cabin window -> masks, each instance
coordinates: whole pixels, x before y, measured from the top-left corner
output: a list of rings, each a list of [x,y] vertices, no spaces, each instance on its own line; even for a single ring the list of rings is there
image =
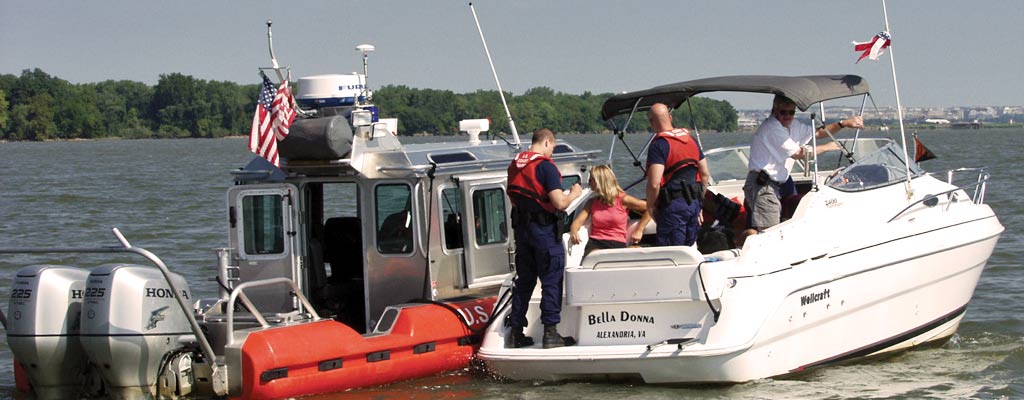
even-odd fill
[[[438,164],[441,164],[458,162],[475,161],[476,157],[472,153],[466,152],[459,152],[455,153],[435,154],[430,154],[427,156],[428,160]]]
[[[450,250],[463,248],[462,218],[462,201],[460,192],[458,188],[446,188],[441,191],[441,208],[445,248]]]
[[[283,206],[282,195],[275,194],[273,195],[265,195],[243,196],[242,201],[242,218],[244,250],[246,254],[253,255],[279,254],[284,252],[283,216]]]
[[[506,242],[507,238],[506,210],[505,195],[502,189],[498,188],[492,189],[480,190],[473,192],[474,222],[475,226],[476,240],[478,245],[486,245]]]
[[[377,186],[375,190],[375,210],[377,238],[377,249],[382,254],[407,254],[413,251],[413,221],[411,209],[411,188],[405,184],[386,184]]]

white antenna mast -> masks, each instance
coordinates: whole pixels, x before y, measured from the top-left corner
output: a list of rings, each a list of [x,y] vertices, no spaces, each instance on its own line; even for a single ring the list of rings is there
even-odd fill
[[[488,48],[476,13],[472,3],[469,3],[475,22],[479,32],[488,61],[498,88],[498,92],[505,110],[509,122],[509,126],[512,134],[515,146],[518,150],[520,146],[520,141],[518,133],[510,112],[497,74]]]
[[[267,27],[268,46],[271,59],[272,66],[276,73],[279,79],[279,82],[285,82],[287,81],[286,77],[279,66],[274,52],[272,38],[272,20],[268,19],[266,23]]]
[[[900,101],[898,85],[895,67],[893,47],[890,41],[889,50],[889,55],[896,99],[900,130],[904,156],[905,171],[907,178],[905,185],[907,197],[911,198],[913,194],[913,190],[911,186],[911,177],[909,169],[909,162],[903,118],[903,109]],[[886,4],[885,0],[882,0],[884,20],[885,20],[885,31],[891,36],[892,32],[890,30]]]
[[[361,92],[366,101],[370,101],[370,93],[368,83],[368,53],[372,52],[376,49],[373,45],[367,44],[361,44],[354,49],[358,51],[362,54],[363,60],[363,81],[362,83],[363,87]],[[358,98],[356,100],[358,103]]]

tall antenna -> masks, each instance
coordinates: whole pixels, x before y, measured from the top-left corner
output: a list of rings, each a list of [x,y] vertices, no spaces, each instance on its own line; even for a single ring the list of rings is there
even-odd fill
[[[363,87],[361,91],[362,95],[366,101],[370,101],[370,92],[368,84],[368,53],[372,52],[376,49],[373,45],[367,44],[360,44],[354,49],[362,54],[363,62],[363,81],[362,83]],[[357,104],[359,100],[357,97]]]
[[[274,51],[272,39],[272,20],[268,19],[266,23],[267,27],[268,46],[271,59],[272,66],[276,73],[279,79],[279,82],[286,82],[286,77],[279,66]]]
[[[514,122],[511,115],[497,74],[488,48],[476,13],[472,3],[469,3],[482,43],[498,89],[498,92],[505,110],[516,149],[518,150],[521,142]]]
[[[909,163],[903,117],[903,109],[901,105],[899,93],[898,84],[895,67],[893,47],[890,42],[889,49],[889,55],[896,99],[901,137],[903,148],[906,178],[905,187],[908,199],[912,197],[913,191],[911,184],[911,178],[909,168]],[[882,0],[883,12],[885,23],[885,31],[891,34],[887,12],[886,1]]]

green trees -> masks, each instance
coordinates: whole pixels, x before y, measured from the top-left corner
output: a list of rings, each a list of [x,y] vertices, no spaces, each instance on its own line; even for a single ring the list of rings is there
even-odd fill
[[[509,132],[508,123],[498,92],[481,90],[471,93],[461,94],[431,89],[415,89],[404,86],[385,86],[375,91],[374,101],[380,108],[382,117],[399,118],[399,135],[410,135],[423,133],[436,134],[453,134],[461,119],[491,118],[491,132]],[[545,87],[537,87],[528,90],[521,96],[504,93],[519,131],[526,133],[542,127],[547,127],[557,132],[578,133],[592,133],[612,130],[611,126],[600,118],[600,107],[610,93],[595,95],[589,92],[578,95],[567,94]],[[736,110],[728,102],[697,97],[693,99],[693,118],[685,105],[674,112],[676,126],[689,127],[692,118],[700,130],[727,131],[736,131],[738,118]],[[648,131],[649,127],[646,118],[641,117],[633,119],[627,131]]]
[[[161,75],[156,85],[152,87],[139,82],[110,80],[97,83],[73,84],[36,69],[22,71],[21,75],[0,75],[0,140],[38,140],[78,138],[213,137],[249,134],[259,84],[240,85],[230,82],[208,81],[177,73]],[[411,88],[403,85],[387,85],[375,91],[374,101],[384,118],[399,118],[399,134],[408,135],[423,133],[444,135],[457,134],[458,122],[463,119],[491,118],[491,133],[510,132],[508,122],[497,91],[486,90],[457,94],[449,90]],[[541,127],[549,127],[557,132],[580,133],[608,131],[611,126],[600,119],[600,106],[610,94],[566,94],[547,87],[535,87],[520,95],[504,93],[519,131],[527,133]],[[737,113],[728,102],[695,97],[691,117],[685,105],[675,112],[676,125],[689,127],[692,118],[701,130],[736,130]],[[633,118],[627,131],[648,131],[646,118]]]
[[[24,70],[20,76],[0,74],[0,140],[33,140],[118,137],[129,138],[164,137],[217,137],[248,134],[254,109],[257,85],[240,85],[230,82],[205,81],[178,73],[161,75],[157,85],[151,87],[139,82],[110,80],[102,82],[76,85],[49,75],[39,69]]]

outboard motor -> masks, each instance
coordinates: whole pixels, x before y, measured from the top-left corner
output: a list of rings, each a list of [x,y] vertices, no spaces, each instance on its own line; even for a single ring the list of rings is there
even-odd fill
[[[158,373],[166,360],[179,359],[180,337],[192,334],[189,323],[160,271],[154,268],[127,264],[106,264],[93,269],[87,279],[82,310],[82,345],[92,365],[99,370],[107,389],[113,398],[131,398],[155,395],[157,389]],[[185,301],[190,303],[192,297],[185,279],[179,275],[171,273],[171,278]],[[173,367],[179,371],[192,367],[180,364]],[[178,382],[178,386],[190,386],[192,382]],[[183,375],[189,380],[192,375],[187,370]]]
[[[8,311],[7,342],[12,352],[26,373],[37,397],[42,399],[82,398],[84,388],[98,384],[97,376],[91,374],[86,358],[79,341],[80,315],[86,283],[90,271],[73,267],[52,265],[36,265],[23,268],[16,273],[10,299]]]

